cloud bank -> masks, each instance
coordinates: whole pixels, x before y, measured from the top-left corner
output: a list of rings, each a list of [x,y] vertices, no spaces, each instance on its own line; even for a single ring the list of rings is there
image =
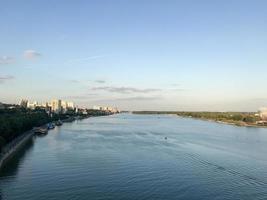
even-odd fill
[[[9,64],[14,62],[16,60],[12,57],[8,56],[1,56],[0,59],[0,65]]]
[[[127,94],[132,93],[148,93],[162,91],[159,89],[152,88],[142,89],[131,87],[110,87],[104,86],[106,87],[94,87],[90,89],[97,91],[98,90],[99,90],[115,93]]]
[[[41,54],[34,50],[25,50],[23,56],[25,57],[23,58],[29,59],[33,59],[37,58],[41,56]]]
[[[160,96],[153,96],[149,97],[143,96],[135,96],[133,97],[121,98],[113,99],[116,101],[152,101],[162,99],[162,97]]]
[[[83,58],[78,58],[72,59],[67,61],[67,63],[73,63],[82,62],[90,60],[93,60],[105,57],[105,55],[98,55],[96,56],[91,56]]]
[[[16,78],[13,76],[8,75],[6,76],[0,76],[0,83],[4,83],[6,81],[11,80]]]
[[[104,80],[95,80],[94,82],[102,84],[107,82]]]

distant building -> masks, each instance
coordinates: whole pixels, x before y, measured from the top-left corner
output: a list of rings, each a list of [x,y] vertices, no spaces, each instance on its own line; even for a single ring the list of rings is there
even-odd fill
[[[74,108],[74,103],[73,102],[61,101],[62,111],[64,113],[69,110],[74,110],[75,106]]]
[[[262,120],[267,121],[267,108],[265,107],[266,108],[261,108],[259,111],[259,116],[260,116]]]
[[[117,113],[119,112],[117,108],[110,107],[104,106],[93,106],[94,111],[95,110],[99,110],[108,112]]]
[[[60,100],[52,100],[51,103],[51,108],[52,112],[59,113],[63,112],[62,111],[62,101]]]
[[[39,103],[36,101],[32,102],[32,103],[28,101],[27,104],[27,108],[31,109],[35,109],[37,107],[41,107],[41,104],[37,104]]]
[[[20,106],[25,108],[34,109],[32,110],[39,108],[37,109],[42,109],[46,111],[48,114],[55,113],[65,113],[69,110],[75,111],[76,108],[73,102],[63,101],[59,99],[55,99],[50,101],[51,102],[39,103],[36,101],[31,102],[25,99],[22,99],[19,103]]]
[[[67,102],[65,101],[61,101],[61,106],[63,114],[64,113],[67,111]]]
[[[93,106],[93,110],[102,110],[102,107],[100,106]]]
[[[75,106],[73,102],[67,102],[67,107],[68,109],[72,109],[72,111],[75,107]]]
[[[22,99],[19,104],[21,107],[26,108],[27,108],[28,102],[28,100],[24,99]]]

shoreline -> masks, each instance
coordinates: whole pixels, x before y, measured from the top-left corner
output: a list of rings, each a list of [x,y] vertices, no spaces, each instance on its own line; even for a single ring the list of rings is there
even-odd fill
[[[204,115],[195,116],[187,115],[183,115],[183,114],[184,113],[188,114],[185,112],[180,112],[158,111],[135,111],[131,113],[134,114],[147,115],[151,114],[152,115],[167,115],[179,117],[184,118],[188,118],[206,121],[212,122],[229,125],[241,127],[246,127],[263,128],[267,128],[267,124],[258,124],[255,122],[247,122],[239,120],[221,119],[216,119],[216,117],[212,118],[205,117],[205,114],[209,112],[204,113],[203,111]],[[231,115],[230,111],[229,113],[221,113]],[[190,113],[199,113],[197,112],[187,112]],[[245,114],[243,113],[239,112],[241,113],[240,114]],[[209,113],[213,114],[212,112]],[[216,112],[213,113],[217,114]],[[199,112],[200,114],[202,113],[200,112]],[[181,114],[179,113],[183,113]],[[238,114],[240,113],[236,113]]]
[[[267,128],[267,125],[262,125],[252,124],[248,124],[244,122],[240,121],[235,121],[237,122],[231,121],[224,121],[213,119],[204,118],[192,117],[177,115],[176,116],[183,118],[195,119],[199,120],[212,122],[222,124],[234,126],[241,127],[246,127],[263,128]]]
[[[32,129],[23,133],[18,137],[14,140],[9,143],[5,146],[0,154],[0,171],[2,168],[20,149],[21,148],[31,139],[35,134],[32,127]],[[79,119],[71,119],[71,122],[69,119],[61,120],[65,123],[71,123],[77,120],[81,120],[86,119],[92,117],[99,117],[97,116],[89,116]],[[45,126],[46,124],[42,125]]]
[[[196,119],[204,121],[214,122],[216,123],[228,125],[240,127],[247,127],[262,128],[267,128],[267,125],[262,125],[252,124],[248,124],[241,121],[237,121],[235,124],[235,122],[225,121],[209,119],[202,118],[190,117],[181,116],[177,115],[177,116],[185,118],[189,118]]]
[[[6,145],[3,149],[0,155],[0,169],[14,156],[20,149],[21,148],[34,136],[34,131],[32,130],[30,130],[25,132],[15,140]]]

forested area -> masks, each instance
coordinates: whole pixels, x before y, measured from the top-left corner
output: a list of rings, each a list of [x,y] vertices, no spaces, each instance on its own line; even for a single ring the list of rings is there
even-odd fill
[[[157,111],[137,111],[132,113],[137,114],[175,114],[179,116],[188,117],[190,117],[204,119],[219,121],[232,122],[242,122],[250,124],[256,123],[255,122],[260,120],[260,117],[255,115],[255,113],[243,112],[182,112],[184,111],[179,112]]]
[[[0,112],[0,147],[9,142],[24,132],[31,129],[31,128],[35,126],[39,126],[49,122],[51,119],[47,114],[45,111],[30,111],[30,110],[15,108],[17,109],[1,109]]]
[[[79,112],[77,113],[72,110],[67,112],[63,114],[59,114],[53,113],[49,116],[44,109],[37,108],[33,110],[24,108],[17,106],[13,106],[12,109],[7,108],[3,109],[0,109],[0,150],[6,144],[10,142],[15,138],[36,126],[41,126],[45,124],[53,121],[62,120],[70,118],[73,118],[77,116],[84,118],[92,116],[99,116],[108,115],[112,113],[103,111],[88,109],[86,110],[86,114]]]

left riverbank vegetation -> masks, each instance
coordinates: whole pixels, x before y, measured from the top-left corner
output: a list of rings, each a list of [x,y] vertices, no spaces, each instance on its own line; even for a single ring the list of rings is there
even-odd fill
[[[182,112],[176,111],[178,112],[158,111],[135,111],[132,113],[137,114],[170,114],[177,115],[183,117],[195,118],[199,119],[215,121],[217,122],[231,124],[241,126],[262,126],[267,127],[267,122],[265,118],[261,117],[260,113],[256,112],[188,112],[180,111]]]
[[[59,113],[48,113],[45,109],[41,108],[30,109],[19,106],[20,105],[1,104],[0,111],[0,153],[4,146],[12,141],[25,132],[30,130],[34,127],[43,125],[54,121],[61,120],[76,119],[74,118],[81,119],[86,118],[92,116],[101,116],[113,114],[105,111],[89,109],[81,109],[77,111],[70,110],[63,114]]]

